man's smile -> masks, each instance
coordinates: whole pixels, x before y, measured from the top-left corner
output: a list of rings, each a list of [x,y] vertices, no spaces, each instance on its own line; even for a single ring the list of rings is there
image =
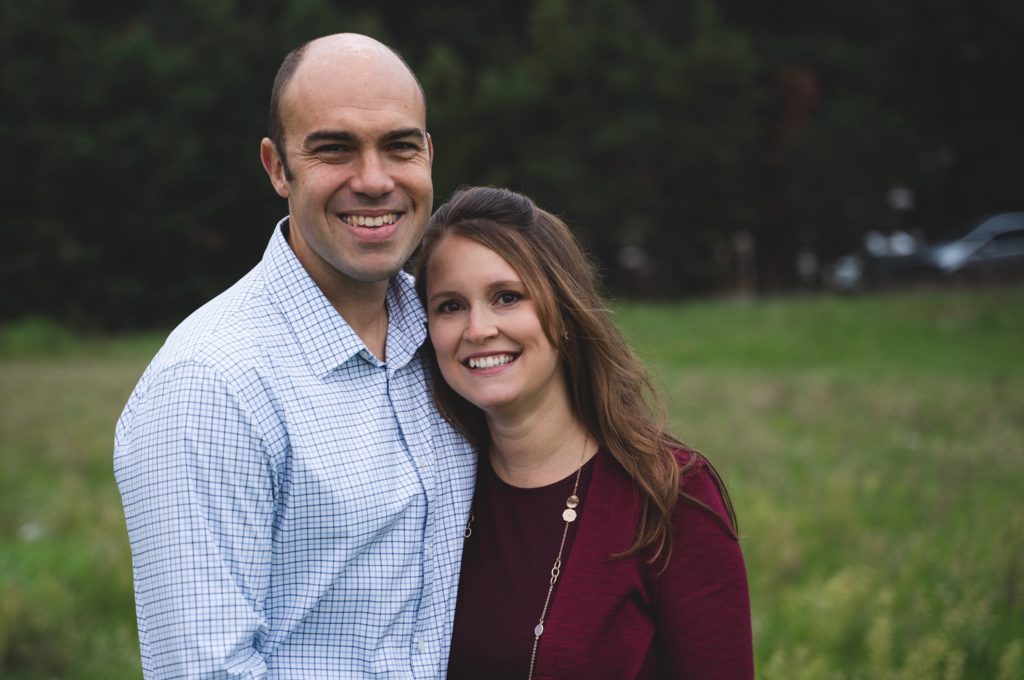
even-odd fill
[[[394,224],[400,217],[402,213],[394,212],[378,215],[344,214],[340,215],[340,219],[351,226],[374,228]]]

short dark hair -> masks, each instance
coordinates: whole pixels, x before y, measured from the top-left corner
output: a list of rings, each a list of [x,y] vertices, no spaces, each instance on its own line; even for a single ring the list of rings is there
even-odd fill
[[[268,122],[268,136],[274,145],[282,164],[286,179],[291,180],[292,176],[285,152],[285,135],[281,112],[281,101],[284,91],[294,75],[308,47],[312,41],[306,41],[287,54],[278,70],[273,83],[271,95]]]
[[[285,178],[289,180],[293,179],[286,155],[285,132],[281,112],[281,102],[284,92],[298,68],[310,44],[315,41],[310,40],[301,44],[286,55],[275,77],[272,87],[269,110],[267,135],[274,145],[283,167]],[[411,75],[419,90],[426,110],[426,96],[422,85],[406,61],[395,49],[385,45],[399,60],[406,68]]]

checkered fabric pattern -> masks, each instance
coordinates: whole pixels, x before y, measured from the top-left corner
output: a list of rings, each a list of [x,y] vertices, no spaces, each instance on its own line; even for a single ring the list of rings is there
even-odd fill
[[[437,678],[445,674],[456,597],[463,531],[473,493],[475,454],[433,410],[420,353],[426,332],[424,315],[408,275],[400,274],[390,286],[386,363],[374,357],[314,284],[285,241],[285,219],[277,227],[261,263],[234,286],[189,317],[171,334],[132,394],[116,427],[114,462],[132,547],[137,615],[144,672],[147,678]]]

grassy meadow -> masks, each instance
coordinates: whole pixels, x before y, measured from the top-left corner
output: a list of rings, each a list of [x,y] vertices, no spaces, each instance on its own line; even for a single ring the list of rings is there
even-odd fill
[[[767,680],[973,678],[1016,680],[1024,674],[1024,288],[977,291],[916,292],[867,298],[803,297],[761,301],[616,306],[618,319],[656,378],[675,434],[710,457],[727,481],[737,510],[751,584],[758,676]],[[80,339],[40,322],[0,329],[0,678],[140,678],[128,544],[111,465],[112,427],[132,387],[161,338]]]

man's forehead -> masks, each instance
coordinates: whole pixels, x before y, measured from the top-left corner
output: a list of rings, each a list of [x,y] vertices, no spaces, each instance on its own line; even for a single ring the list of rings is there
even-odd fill
[[[349,72],[344,75],[330,74],[323,78],[296,78],[282,100],[282,120],[288,136],[295,134],[302,136],[317,129],[345,129],[360,136],[378,136],[400,128],[414,128],[425,129],[425,111],[419,89],[414,84],[410,87],[405,81],[367,80]]]
[[[358,101],[361,95],[371,98],[390,99],[419,109],[425,106],[419,84],[405,63],[387,47],[363,36],[353,36],[353,40],[331,40],[327,38],[316,41],[309,46],[285,92],[286,97],[290,94],[302,99],[318,96],[329,97],[334,94]]]

